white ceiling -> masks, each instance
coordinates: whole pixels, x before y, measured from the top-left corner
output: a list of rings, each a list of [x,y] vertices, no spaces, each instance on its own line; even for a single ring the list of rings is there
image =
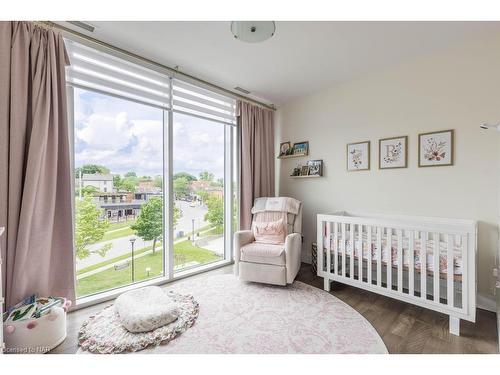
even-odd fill
[[[277,22],[275,36],[262,43],[250,44],[234,39],[230,31],[230,22],[160,22],[90,21],[96,28],[92,36],[101,40],[172,67],[179,66],[181,71],[228,89],[239,86],[251,91],[251,96],[278,106],[294,98],[375,70],[385,68],[442,48],[447,48],[464,41],[477,39],[500,31],[500,22]]]

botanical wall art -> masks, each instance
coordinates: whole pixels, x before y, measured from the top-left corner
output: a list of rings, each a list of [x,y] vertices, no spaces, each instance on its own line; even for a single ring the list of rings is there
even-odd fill
[[[370,170],[370,141],[363,141],[365,142],[352,143],[347,145],[347,170],[350,171]]]
[[[419,134],[419,167],[444,166],[453,165],[453,154],[454,130],[446,130],[442,131]]]
[[[407,160],[408,136],[400,136],[402,137],[397,137],[381,139],[379,141],[379,169],[406,168],[407,166]]]

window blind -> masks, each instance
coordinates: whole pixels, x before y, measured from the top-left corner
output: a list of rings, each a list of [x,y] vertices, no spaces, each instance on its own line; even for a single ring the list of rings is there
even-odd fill
[[[173,79],[172,85],[173,107],[174,112],[179,112],[193,115],[211,120],[233,125],[237,123],[235,113],[236,102],[234,99],[200,87],[185,82],[178,79]]]
[[[69,84],[116,95],[146,104],[170,110],[170,80],[168,76],[115,56],[95,49],[71,40],[66,39],[65,43],[69,56],[71,65],[67,69],[66,79]]]
[[[115,95],[176,112],[192,115],[210,120],[233,125],[237,123],[235,113],[236,101],[232,98],[184,81],[176,78],[172,79],[167,73],[162,73],[131,62],[127,60],[68,39],[65,39],[66,48],[68,52],[71,64],[67,69],[67,82],[72,85]]]

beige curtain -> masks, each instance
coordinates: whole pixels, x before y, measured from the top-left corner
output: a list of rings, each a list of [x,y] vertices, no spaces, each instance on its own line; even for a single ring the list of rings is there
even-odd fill
[[[0,22],[0,226],[6,227],[6,234],[2,240],[3,271],[6,302],[10,306],[32,293],[43,296],[54,295],[74,299],[74,264],[72,218],[71,169],[65,81],[65,66],[68,60],[62,37],[57,33],[28,22]]]
[[[237,115],[239,116],[240,138],[240,229],[249,229],[251,226],[251,209],[255,198],[274,196],[275,192],[274,143],[274,112],[242,101],[237,101]]]

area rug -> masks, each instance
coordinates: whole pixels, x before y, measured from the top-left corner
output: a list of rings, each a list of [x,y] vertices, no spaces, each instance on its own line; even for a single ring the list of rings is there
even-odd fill
[[[285,287],[267,285],[255,283],[242,282],[232,275],[216,275],[184,281],[172,287],[166,285],[165,290],[172,289],[175,293],[192,295],[199,304],[199,315],[194,325],[166,344],[147,348],[137,353],[187,353],[191,354],[212,353],[268,353],[272,354],[295,353],[388,353],[381,338],[367,320],[352,308],[337,298],[322,290],[297,281]]]

